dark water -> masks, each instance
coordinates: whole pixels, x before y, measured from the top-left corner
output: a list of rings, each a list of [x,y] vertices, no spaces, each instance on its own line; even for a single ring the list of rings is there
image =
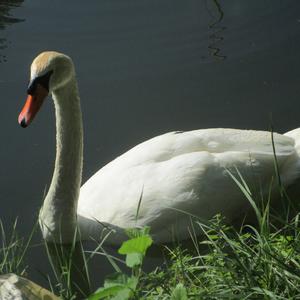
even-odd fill
[[[31,61],[42,50],[55,50],[64,52],[72,57],[76,65],[82,101],[85,135],[84,181],[106,163],[141,141],[168,131],[213,127],[269,129],[271,114],[276,131],[283,132],[299,126],[300,62],[300,2],[296,0],[258,0],[254,1],[180,0],[92,0],[87,2],[76,0],[33,0],[29,1],[4,1],[0,6],[0,46],[1,136],[0,157],[1,163],[0,176],[1,180],[0,199],[2,207],[0,216],[8,226],[18,215],[20,220],[20,231],[27,233],[36,219],[44,191],[50,180],[54,163],[55,135],[53,107],[50,98],[44,106],[32,125],[26,130],[20,128],[17,122],[17,116],[24,102]],[[35,269],[39,268],[40,261],[36,261]]]

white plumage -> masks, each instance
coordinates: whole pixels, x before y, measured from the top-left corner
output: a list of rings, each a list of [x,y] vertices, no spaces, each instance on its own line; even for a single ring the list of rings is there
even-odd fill
[[[123,229],[138,226],[150,226],[153,239],[159,243],[170,242],[173,238],[186,240],[189,236],[190,215],[196,216],[203,220],[207,220],[221,212],[231,223],[243,217],[249,205],[243,194],[229,175],[228,170],[235,174],[238,169],[253,191],[267,195],[272,177],[275,173],[271,132],[230,129],[207,129],[184,132],[172,132],[158,136],[138,145],[105,166],[89,179],[80,189],[82,166],[82,131],[80,103],[73,64],[70,58],[57,52],[43,52],[32,63],[31,78],[37,88],[30,90],[29,99],[19,117],[20,124],[25,127],[29,124],[39,107],[35,109],[30,99],[40,99],[47,88],[44,78],[49,75],[48,84],[54,100],[56,110],[57,150],[54,173],[49,190],[40,213],[40,222],[43,235],[46,240],[67,243],[72,241],[76,225],[79,225],[82,239],[99,238],[103,229],[112,228],[116,231],[109,236],[108,243],[119,244],[124,238]],[[274,133],[275,149],[282,182],[285,186],[289,186],[299,178],[299,156],[300,128],[282,135]],[[141,198],[141,204],[137,216],[137,208]]]
[[[172,132],[154,138],[138,145],[105,166],[93,176],[81,187],[78,208],[78,214],[90,219],[94,219],[123,228],[150,225],[152,234],[157,242],[170,242],[176,232],[176,238],[185,239],[189,238],[190,217],[184,211],[206,221],[220,212],[233,222],[237,219],[241,219],[249,206],[246,199],[241,191],[230,177],[226,170],[236,173],[236,167],[249,185],[257,189],[268,189],[271,182],[271,177],[275,176],[273,148],[270,132],[218,128],[212,129],[196,130],[187,132]],[[293,138],[275,133],[274,136],[277,158],[281,173],[281,180],[286,186],[292,183],[299,175],[299,159]],[[137,223],[135,216],[141,193],[142,198]],[[300,134],[300,129],[294,132]]]

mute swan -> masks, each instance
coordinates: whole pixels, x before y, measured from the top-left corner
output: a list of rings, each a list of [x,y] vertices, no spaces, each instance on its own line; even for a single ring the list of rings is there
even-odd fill
[[[242,193],[225,170],[238,168],[247,182],[257,186],[269,186],[270,179],[274,172],[274,160],[270,132],[230,129],[209,129],[184,132],[171,132],[153,138],[138,145],[105,166],[94,175],[80,188],[83,158],[83,134],[80,102],[74,67],[71,59],[63,54],[51,51],[42,53],[35,58],[31,67],[31,79],[28,89],[28,98],[17,120],[22,127],[28,126],[41,106],[48,93],[53,94],[56,116],[56,157],[53,178],[39,216],[43,236],[46,241],[70,243],[73,238],[75,227],[79,225],[82,240],[91,237],[100,238],[101,230],[107,227],[115,229],[116,233],[109,235],[108,243],[119,245],[124,237],[123,228],[150,225],[153,239],[158,243],[171,242],[174,231],[178,239],[187,239],[190,217],[181,211],[185,211],[206,220],[220,212],[227,217],[229,221],[233,221],[247,210],[248,204]],[[299,156],[300,128],[282,135],[274,133],[277,158],[283,184],[287,186],[293,183],[299,176]],[[137,220],[136,213],[140,198],[142,198]]]

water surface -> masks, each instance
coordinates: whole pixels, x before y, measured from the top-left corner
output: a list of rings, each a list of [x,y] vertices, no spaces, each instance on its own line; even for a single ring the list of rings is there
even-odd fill
[[[46,102],[31,126],[24,131],[17,123],[17,117],[25,99],[31,61],[41,51],[54,50],[66,53],[72,57],[76,66],[82,103],[85,135],[84,181],[103,165],[141,141],[168,131],[215,127],[227,127],[268,130],[270,123],[270,114],[276,131],[283,132],[299,126],[300,62],[300,2],[295,0],[217,1],[147,0],[93,0],[86,2],[75,0],[32,0],[28,1],[6,1],[0,5],[0,83],[2,110],[2,122],[0,154],[1,165],[0,174],[1,182],[0,197],[2,205],[1,217],[7,225],[11,224],[15,217],[19,216],[22,232],[27,233],[35,222],[45,189],[50,181],[53,168],[55,145],[54,113],[51,98]],[[43,263],[37,260],[34,269],[39,269]]]

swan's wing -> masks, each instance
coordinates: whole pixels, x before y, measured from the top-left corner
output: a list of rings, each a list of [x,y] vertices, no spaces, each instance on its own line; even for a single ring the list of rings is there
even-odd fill
[[[247,205],[246,201],[226,170],[229,169],[234,172],[236,167],[249,183],[254,186],[266,182],[274,173],[274,160],[271,134],[267,132],[226,129],[208,129],[185,132],[173,132],[156,137],[136,146],[101,169],[84,184],[81,189],[78,207],[78,213],[85,217],[116,225],[122,228],[131,227],[137,225],[150,225],[157,240],[166,241],[171,239],[170,230],[173,225],[177,224],[177,235],[181,238],[185,238],[187,225],[189,218],[179,211],[184,211],[207,220],[220,211],[230,218],[234,218],[234,214]],[[275,149],[279,166],[284,172],[284,165],[295,155],[294,142],[292,138],[274,133]],[[141,204],[137,222],[135,218],[140,197],[142,196]]]
[[[122,164],[123,167],[127,166],[130,167],[151,162],[165,161],[177,156],[193,152],[199,152],[203,151],[211,153],[223,153],[229,151],[245,152],[249,153],[254,152],[269,153],[273,153],[271,133],[264,131],[229,129],[218,128],[216,129],[207,129],[184,132],[171,132],[155,137],[140,144],[134,147],[107,165],[108,168],[113,164]],[[274,132],[273,137],[276,144],[276,155],[289,155],[294,149],[294,139],[275,133]]]

